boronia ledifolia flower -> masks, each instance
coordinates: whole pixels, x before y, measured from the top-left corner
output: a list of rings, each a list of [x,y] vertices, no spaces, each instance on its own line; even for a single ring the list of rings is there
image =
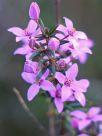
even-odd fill
[[[82,64],[86,62],[88,54],[92,54],[92,48],[94,44],[92,40],[83,32],[76,29],[72,21],[66,17],[63,16],[64,24],[60,24],[50,29],[46,27],[40,17],[40,7],[36,2],[32,2],[29,9],[29,16],[30,20],[26,28],[23,29],[19,27],[12,27],[7,30],[12,33],[16,36],[16,42],[22,42],[22,45],[14,52],[15,56],[17,54],[23,55],[25,58],[24,68],[21,74],[22,78],[30,85],[27,93],[27,97],[28,101],[32,101],[38,94],[38,93],[43,92],[45,96],[51,99],[51,102],[53,102],[59,114],[63,112],[65,116],[70,116],[71,126],[77,130],[81,131],[91,125],[92,122],[97,122],[102,121],[102,115],[98,113],[100,112],[100,108],[96,107],[92,107],[87,113],[83,112],[85,111],[75,110],[70,105],[78,104],[83,107],[87,104],[85,93],[86,93],[90,84],[89,79],[77,79],[78,71],[78,67],[77,60]],[[89,135],[86,133],[77,133],[84,136]]]

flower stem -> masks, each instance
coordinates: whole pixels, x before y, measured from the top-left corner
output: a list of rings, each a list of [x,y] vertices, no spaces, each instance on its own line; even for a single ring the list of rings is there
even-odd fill
[[[61,0],[55,0],[55,8],[56,20],[56,21],[57,26],[60,22],[60,6]]]
[[[40,122],[33,113],[32,113],[27,105],[24,100],[19,91],[15,88],[13,88],[13,91],[16,95],[18,99],[20,104],[21,104],[22,107],[25,111],[32,119],[32,121],[33,121],[35,125],[36,122],[36,124],[41,131],[44,132],[45,136],[49,135],[48,134],[46,129]]]
[[[56,136],[55,123],[55,119],[54,115],[53,106],[49,98],[48,100],[48,104],[49,108],[48,112],[49,122],[49,136]]]

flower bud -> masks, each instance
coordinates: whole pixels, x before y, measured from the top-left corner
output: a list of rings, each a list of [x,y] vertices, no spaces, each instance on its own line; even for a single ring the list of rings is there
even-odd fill
[[[38,20],[39,18],[40,13],[40,9],[37,3],[36,2],[32,2],[30,6],[29,13],[30,18],[34,20]]]
[[[51,38],[49,41],[48,45],[49,49],[53,50],[57,50],[59,46],[60,43],[59,40],[58,40],[55,38]]]

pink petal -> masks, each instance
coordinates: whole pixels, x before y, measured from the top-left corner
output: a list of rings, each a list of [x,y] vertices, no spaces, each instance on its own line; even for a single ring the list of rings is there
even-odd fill
[[[30,20],[27,27],[27,32],[31,33],[31,34],[35,32],[37,27],[37,24],[34,20]]]
[[[56,87],[57,90],[61,91],[61,85],[59,84],[57,84]]]
[[[80,39],[87,40],[88,39],[86,34],[84,32],[80,31],[75,31],[74,36],[76,39]]]
[[[79,134],[81,135],[77,135],[80,136],[90,136],[87,134]]]
[[[98,134],[97,136],[102,136],[102,134]]]
[[[63,111],[64,105],[64,103],[60,100],[62,99],[55,98],[54,101],[56,107],[58,112],[61,113]]]
[[[78,110],[76,110],[72,112],[71,111],[70,115],[75,117],[79,119],[85,119],[86,118],[86,114],[82,111]]]
[[[32,2],[30,6],[29,13],[30,18],[36,20],[40,19],[39,18],[40,13],[40,9],[37,3],[36,2]]]
[[[15,50],[14,55],[18,54],[25,55],[28,53],[29,53],[33,50],[28,46],[23,46]]]
[[[76,77],[78,73],[78,65],[76,63],[74,64],[66,71],[66,75],[68,79],[74,80]]]
[[[78,81],[74,81],[71,86],[73,90],[82,92],[86,92],[88,87],[89,87],[89,83],[90,84],[88,80],[86,79],[82,79]]]
[[[23,41],[25,42],[29,40],[27,36],[22,36],[20,37],[16,37],[16,42]]]
[[[68,34],[68,32],[65,26],[64,26],[60,24],[57,28],[56,30],[63,32],[64,34]],[[61,38],[63,37],[58,37]]]
[[[7,30],[17,36],[24,36],[25,34],[24,30],[20,29],[22,28],[17,27],[13,27]]]
[[[50,72],[48,68],[42,76],[41,79],[45,80],[48,76]]]
[[[83,93],[79,92],[75,92],[74,94],[77,101],[78,100],[81,105],[84,106],[86,105],[86,99]]]
[[[78,124],[78,126],[79,130],[83,130],[84,129],[91,124],[91,121],[89,120],[84,119],[86,120],[80,120]]]
[[[60,72],[56,72],[55,74],[55,78],[62,84],[64,84],[65,78],[65,76]]]
[[[33,101],[32,100],[39,92],[39,86],[36,84],[32,84],[34,85],[30,86],[29,90],[28,88],[27,98],[29,101]]]
[[[73,129],[77,129],[78,127],[78,122],[79,120],[77,118],[73,117],[71,119],[71,125]]]
[[[79,56],[79,60],[81,64],[85,64],[87,60],[88,55],[86,54],[80,54]]]
[[[69,49],[70,43],[67,43],[60,46],[60,51],[65,52],[63,51],[68,51],[70,48]]]
[[[96,115],[93,119],[94,122],[100,122],[101,121],[102,123],[102,114],[98,114],[100,115]]]
[[[87,114],[89,115],[87,116],[93,117],[98,114],[100,114],[98,113],[102,110],[98,107],[94,107],[90,108],[90,109]]]
[[[68,30],[68,31],[72,31],[73,27],[73,22],[69,19],[65,17],[64,16],[65,23]]]
[[[73,37],[71,36],[68,37],[69,42],[73,45],[74,49],[77,49],[79,46],[79,41]]]
[[[54,85],[49,81],[48,80],[44,80],[41,85],[40,87],[44,90],[48,91],[53,90],[55,89]]]
[[[33,73],[22,72],[21,76],[22,76],[23,79],[27,82],[31,84],[33,84],[36,78],[36,75],[32,74]]]
[[[56,88],[54,87],[53,89],[49,90],[48,91],[51,97],[55,98],[56,96]]]
[[[63,85],[61,94],[62,98],[62,101],[67,101],[68,99],[72,94],[72,92],[70,88],[65,86],[66,85]]]
[[[84,53],[92,54],[92,51],[87,47],[82,46],[81,48],[80,46],[80,50],[83,54]]]

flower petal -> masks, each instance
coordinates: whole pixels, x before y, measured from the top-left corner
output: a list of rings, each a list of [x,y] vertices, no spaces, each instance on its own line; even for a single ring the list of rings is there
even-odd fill
[[[33,73],[22,72],[21,76],[22,76],[23,79],[27,82],[31,84],[33,84],[36,78],[36,75],[32,74]]]
[[[72,94],[72,92],[70,88],[65,86],[66,85],[63,85],[61,94],[62,98],[62,101],[67,101],[68,99]]]
[[[69,19],[65,17],[64,16],[65,23],[68,30],[68,31],[72,31],[73,27],[73,22]]]
[[[48,76],[50,72],[48,68],[42,76],[41,79],[45,80]]]
[[[91,124],[91,120],[88,120],[84,119],[86,120],[81,120],[78,122],[78,126],[79,130],[83,130],[84,129]]]
[[[28,46],[23,46],[15,50],[14,55],[18,54],[22,55],[26,55],[26,54],[31,52],[33,50]]]
[[[64,105],[64,103],[60,100],[62,99],[55,98],[54,101],[56,107],[58,112],[61,113],[63,111]]]
[[[82,79],[78,81],[74,81],[71,86],[73,90],[82,92],[86,92],[88,87],[89,87],[89,81],[86,79]]]
[[[79,92],[75,92],[74,94],[77,101],[78,100],[81,105],[84,106],[85,106],[86,102],[86,99],[83,93]]]
[[[74,36],[76,39],[80,39],[87,40],[88,39],[86,34],[84,32],[80,31],[75,31]]]
[[[34,33],[35,32],[37,27],[37,23],[33,20],[30,20],[27,27],[27,31],[31,33]]]
[[[78,73],[78,65],[77,64],[73,64],[66,72],[66,75],[68,79],[74,80],[76,77]]]
[[[40,13],[40,9],[37,3],[36,2],[32,2],[30,6],[29,13],[30,18],[36,20],[40,19],[39,18]]]
[[[55,74],[55,78],[62,84],[64,84],[65,78],[65,76],[60,72],[56,72]]]
[[[101,121],[102,123],[102,114],[98,114],[100,115],[96,115],[93,119],[94,122],[100,122]]]
[[[102,110],[101,109],[100,107],[94,107],[90,108],[90,109],[87,114],[89,115],[87,116],[93,117],[98,114],[100,114],[98,113]]]
[[[7,30],[17,36],[25,36],[24,30],[20,29],[22,28],[17,27],[13,27]]]
[[[65,35],[69,33],[68,32],[66,28],[66,27],[61,24],[57,27],[56,31],[57,30],[63,32]],[[61,35],[57,36],[60,38],[64,38],[63,35],[60,37],[59,36]]]
[[[75,117],[79,119],[85,119],[86,117],[86,115],[83,111],[77,110],[73,111],[70,113],[70,115]]]
[[[34,85],[30,86],[29,90],[28,88],[27,98],[29,101],[33,101],[31,100],[39,93],[39,89],[40,89],[38,85],[36,84],[32,84]]]
[[[49,81],[47,80],[43,80],[43,81],[40,87],[44,90],[48,91],[53,90],[55,89],[54,85]]]
[[[83,53],[84,54],[80,54],[78,58],[81,64],[85,64],[87,60],[88,56],[87,54]]]
[[[79,136],[90,136],[87,134],[83,134],[85,133],[78,135]]]

